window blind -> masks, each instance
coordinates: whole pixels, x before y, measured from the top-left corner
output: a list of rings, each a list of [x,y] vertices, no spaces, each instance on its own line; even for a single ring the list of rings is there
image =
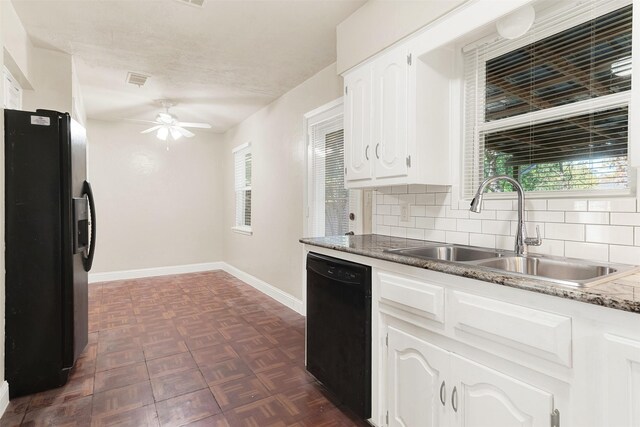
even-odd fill
[[[630,99],[631,75],[632,4],[623,1],[589,1],[564,9],[548,9],[526,35],[515,41],[501,40],[466,50],[464,57],[465,73],[465,152],[463,177],[465,197],[471,197],[482,180],[490,176],[505,174],[516,178],[527,191],[598,190],[620,190],[628,188],[627,152],[628,148],[628,104]],[[495,192],[514,191],[510,184],[498,182],[489,190]]]
[[[236,227],[251,228],[251,183],[252,161],[251,145],[247,144],[237,148],[234,152],[234,186],[236,202],[236,208],[235,223]]]
[[[309,129],[309,147],[311,151],[310,162],[311,171],[310,176],[310,201],[311,233],[315,236],[343,235],[349,231],[349,191],[345,189],[344,180],[344,124],[343,115],[340,114],[311,125]]]

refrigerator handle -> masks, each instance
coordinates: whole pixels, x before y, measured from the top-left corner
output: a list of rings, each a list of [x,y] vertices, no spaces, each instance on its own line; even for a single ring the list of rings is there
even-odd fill
[[[94,197],[90,183],[84,180],[83,189],[83,196],[85,193],[88,198],[90,211],[91,227],[91,237],[89,249],[87,256],[83,258],[83,263],[85,271],[90,271],[93,261],[95,248],[96,234],[96,218]]]

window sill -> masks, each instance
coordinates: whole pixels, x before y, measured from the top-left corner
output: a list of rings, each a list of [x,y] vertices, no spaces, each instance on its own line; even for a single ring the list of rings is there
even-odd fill
[[[233,228],[232,226],[232,231],[239,234],[248,235],[252,235],[253,233],[251,228],[250,227],[242,226],[234,226]]]

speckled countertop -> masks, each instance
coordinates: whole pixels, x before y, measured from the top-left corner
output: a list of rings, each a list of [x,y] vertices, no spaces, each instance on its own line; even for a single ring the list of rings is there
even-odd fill
[[[521,276],[489,269],[470,264],[453,263],[445,261],[422,259],[384,251],[388,249],[395,249],[433,245],[435,242],[417,240],[377,235],[359,235],[355,236],[339,236],[316,238],[300,238],[301,243],[403,264],[464,277],[485,281],[505,286],[537,292],[620,310],[640,313],[640,270],[624,276],[615,277],[608,281],[585,288],[575,288],[567,286],[560,286],[554,283],[540,279]]]

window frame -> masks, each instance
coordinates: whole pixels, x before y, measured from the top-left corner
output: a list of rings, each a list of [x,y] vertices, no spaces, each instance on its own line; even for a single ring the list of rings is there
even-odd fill
[[[235,212],[234,217],[234,225],[231,227],[234,232],[246,235],[253,235],[252,220],[250,225],[245,224],[244,215],[238,216],[238,201],[239,193],[247,191],[252,191],[253,173],[253,169],[251,176],[250,185],[239,186],[237,181],[238,173],[237,169],[239,162],[237,156],[242,155],[251,154],[252,170],[253,168],[253,155],[251,142],[247,142],[236,147],[232,150],[233,160],[233,168],[234,176],[233,180],[234,184],[234,208]],[[246,198],[244,198],[241,211],[244,212],[246,209]],[[253,204],[252,203],[249,213],[250,217],[252,217]]]
[[[484,108],[484,101],[480,102],[477,98],[485,93],[485,82],[486,62],[498,57],[633,3],[632,0],[609,0],[598,3],[594,6],[582,6],[581,11],[575,11],[583,2],[567,3],[549,7],[536,14],[536,25],[543,28],[537,28],[534,36],[525,36],[512,40],[503,39],[495,32],[462,47],[461,58],[464,71],[462,77],[463,94],[462,111],[463,122],[461,143],[460,190],[460,199],[466,201],[471,199],[480,183],[478,172],[468,170],[470,164],[469,157],[471,153],[475,156],[474,168],[479,168],[483,158],[480,148],[480,132],[506,130],[533,123],[541,123],[556,119],[575,116],[581,113],[592,112],[624,106],[628,107],[629,127],[627,142],[628,188],[622,189],[532,191],[526,192],[528,198],[543,199],[589,197],[625,197],[635,196],[637,188],[638,175],[633,161],[636,149],[633,145],[633,99],[634,79],[637,83],[638,74],[636,53],[638,49],[636,31],[638,23],[636,19],[638,6],[634,7],[632,30],[633,34],[632,61],[634,65],[631,77],[632,85],[630,90],[527,113],[487,122],[476,120],[470,123],[469,117],[478,118],[478,108]],[[467,105],[468,89],[466,56],[479,50],[477,64],[474,70],[475,82],[473,112],[469,114]],[[503,199],[514,199],[515,192],[487,192],[484,198]],[[468,136],[470,126],[473,130],[473,141]],[[470,143],[474,146],[471,152]]]

